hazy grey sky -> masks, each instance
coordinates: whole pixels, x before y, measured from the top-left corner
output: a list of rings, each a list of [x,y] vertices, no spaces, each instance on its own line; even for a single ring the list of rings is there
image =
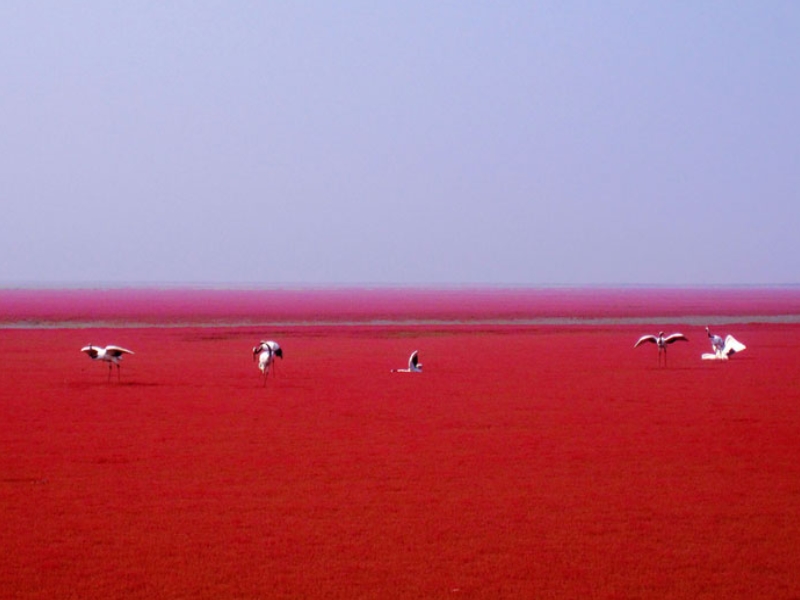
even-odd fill
[[[763,284],[800,282],[800,2],[397,2],[81,2],[0,2],[0,285],[73,283],[406,284]]]

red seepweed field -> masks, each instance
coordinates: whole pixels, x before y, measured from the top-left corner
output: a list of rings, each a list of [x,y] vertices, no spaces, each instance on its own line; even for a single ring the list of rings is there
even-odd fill
[[[791,598],[800,596],[800,290],[736,290],[342,291],[218,291],[208,290],[0,291],[0,511],[0,591],[8,598],[174,598],[699,597]],[[107,366],[91,362],[79,349],[89,343],[122,345],[137,352],[123,361],[120,382],[107,380]],[[265,337],[280,341],[285,357],[264,387],[250,349]],[[742,340],[748,349],[727,362],[699,360],[710,348],[704,327]],[[691,341],[670,346],[668,368],[658,368],[655,346],[632,348],[640,334],[682,331]],[[393,374],[416,348],[425,373]]]

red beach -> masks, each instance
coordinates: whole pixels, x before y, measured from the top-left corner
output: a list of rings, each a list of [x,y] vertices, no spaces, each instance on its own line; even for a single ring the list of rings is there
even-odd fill
[[[139,290],[0,290],[0,511],[0,589],[13,598],[192,598],[653,597],[798,597],[800,586],[800,289],[714,290]],[[119,383],[79,351],[87,344],[119,344],[137,353],[124,359]],[[655,347],[632,348],[638,336],[663,330],[680,331],[691,341],[670,347],[669,368],[658,368]],[[260,339],[280,340],[285,356],[264,387],[250,350]],[[710,350],[704,326],[743,341],[748,348],[728,361],[701,361],[700,354]],[[418,349],[424,374],[392,374]]]

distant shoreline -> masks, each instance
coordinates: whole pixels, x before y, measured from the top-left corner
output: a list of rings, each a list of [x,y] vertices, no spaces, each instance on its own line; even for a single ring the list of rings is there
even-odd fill
[[[474,325],[599,325],[665,322],[697,324],[738,323],[800,323],[800,287],[708,287],[667,287],[439,288],[407,287],[366,288],[194,288],[188,287],[40,288],[0,289],[0,327],[39,328],[123,327],[217,327],[337,325],[404,325],[409,326]]]

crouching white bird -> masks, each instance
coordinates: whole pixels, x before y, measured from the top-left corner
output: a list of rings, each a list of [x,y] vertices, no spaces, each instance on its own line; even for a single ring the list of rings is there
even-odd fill
[[[731,335],[727,335],[724,342],[720,336],[711,334],[708,327],[705,328],[711,341],[713,353],[705,353],[700,356],[704,360],[728,360],[731,355],[744,350],[746,346],[738,341]]]
[[[418,351],[416,350],[412,352],[409,358],[408,367],[407,369],[392,369],[392,372],[415,373],[421,373],[423,365],[419,361],[418,355]]]
[[[635,348],[646,342],[648,342],[656,344],[658,348],[658,364],[661,365],[661,355],[664,354],[664,366],[667,366],[667,345],[671,344],[677,341],[689,341],[682,333],[674,333],[665,337],[664,333],[662,330],[657,336],[653,335],[644,335],[635,343],[634,348]]]
[[[266,341],[261,341],[258,345],[253,348],[253,360],[258,360],[258,369],[262,372],[265,386],[270,367],[274,364],[275,357],[283,358],[283,353],[279,344],[271,340]],[[273,376],[276,370],[273,367]]]
[[[125,354],[129,354],[134,355],[133,351],[114,345],[109,345],[104,347],[96,346],[91,344],[82,348],[81,351],[86,353],[93,361],[107,361],[109,366],[108,379],[110,382],[113,365],[116,365],[118,374],[118,382],[121,378],[120,373],[120,361]]]

